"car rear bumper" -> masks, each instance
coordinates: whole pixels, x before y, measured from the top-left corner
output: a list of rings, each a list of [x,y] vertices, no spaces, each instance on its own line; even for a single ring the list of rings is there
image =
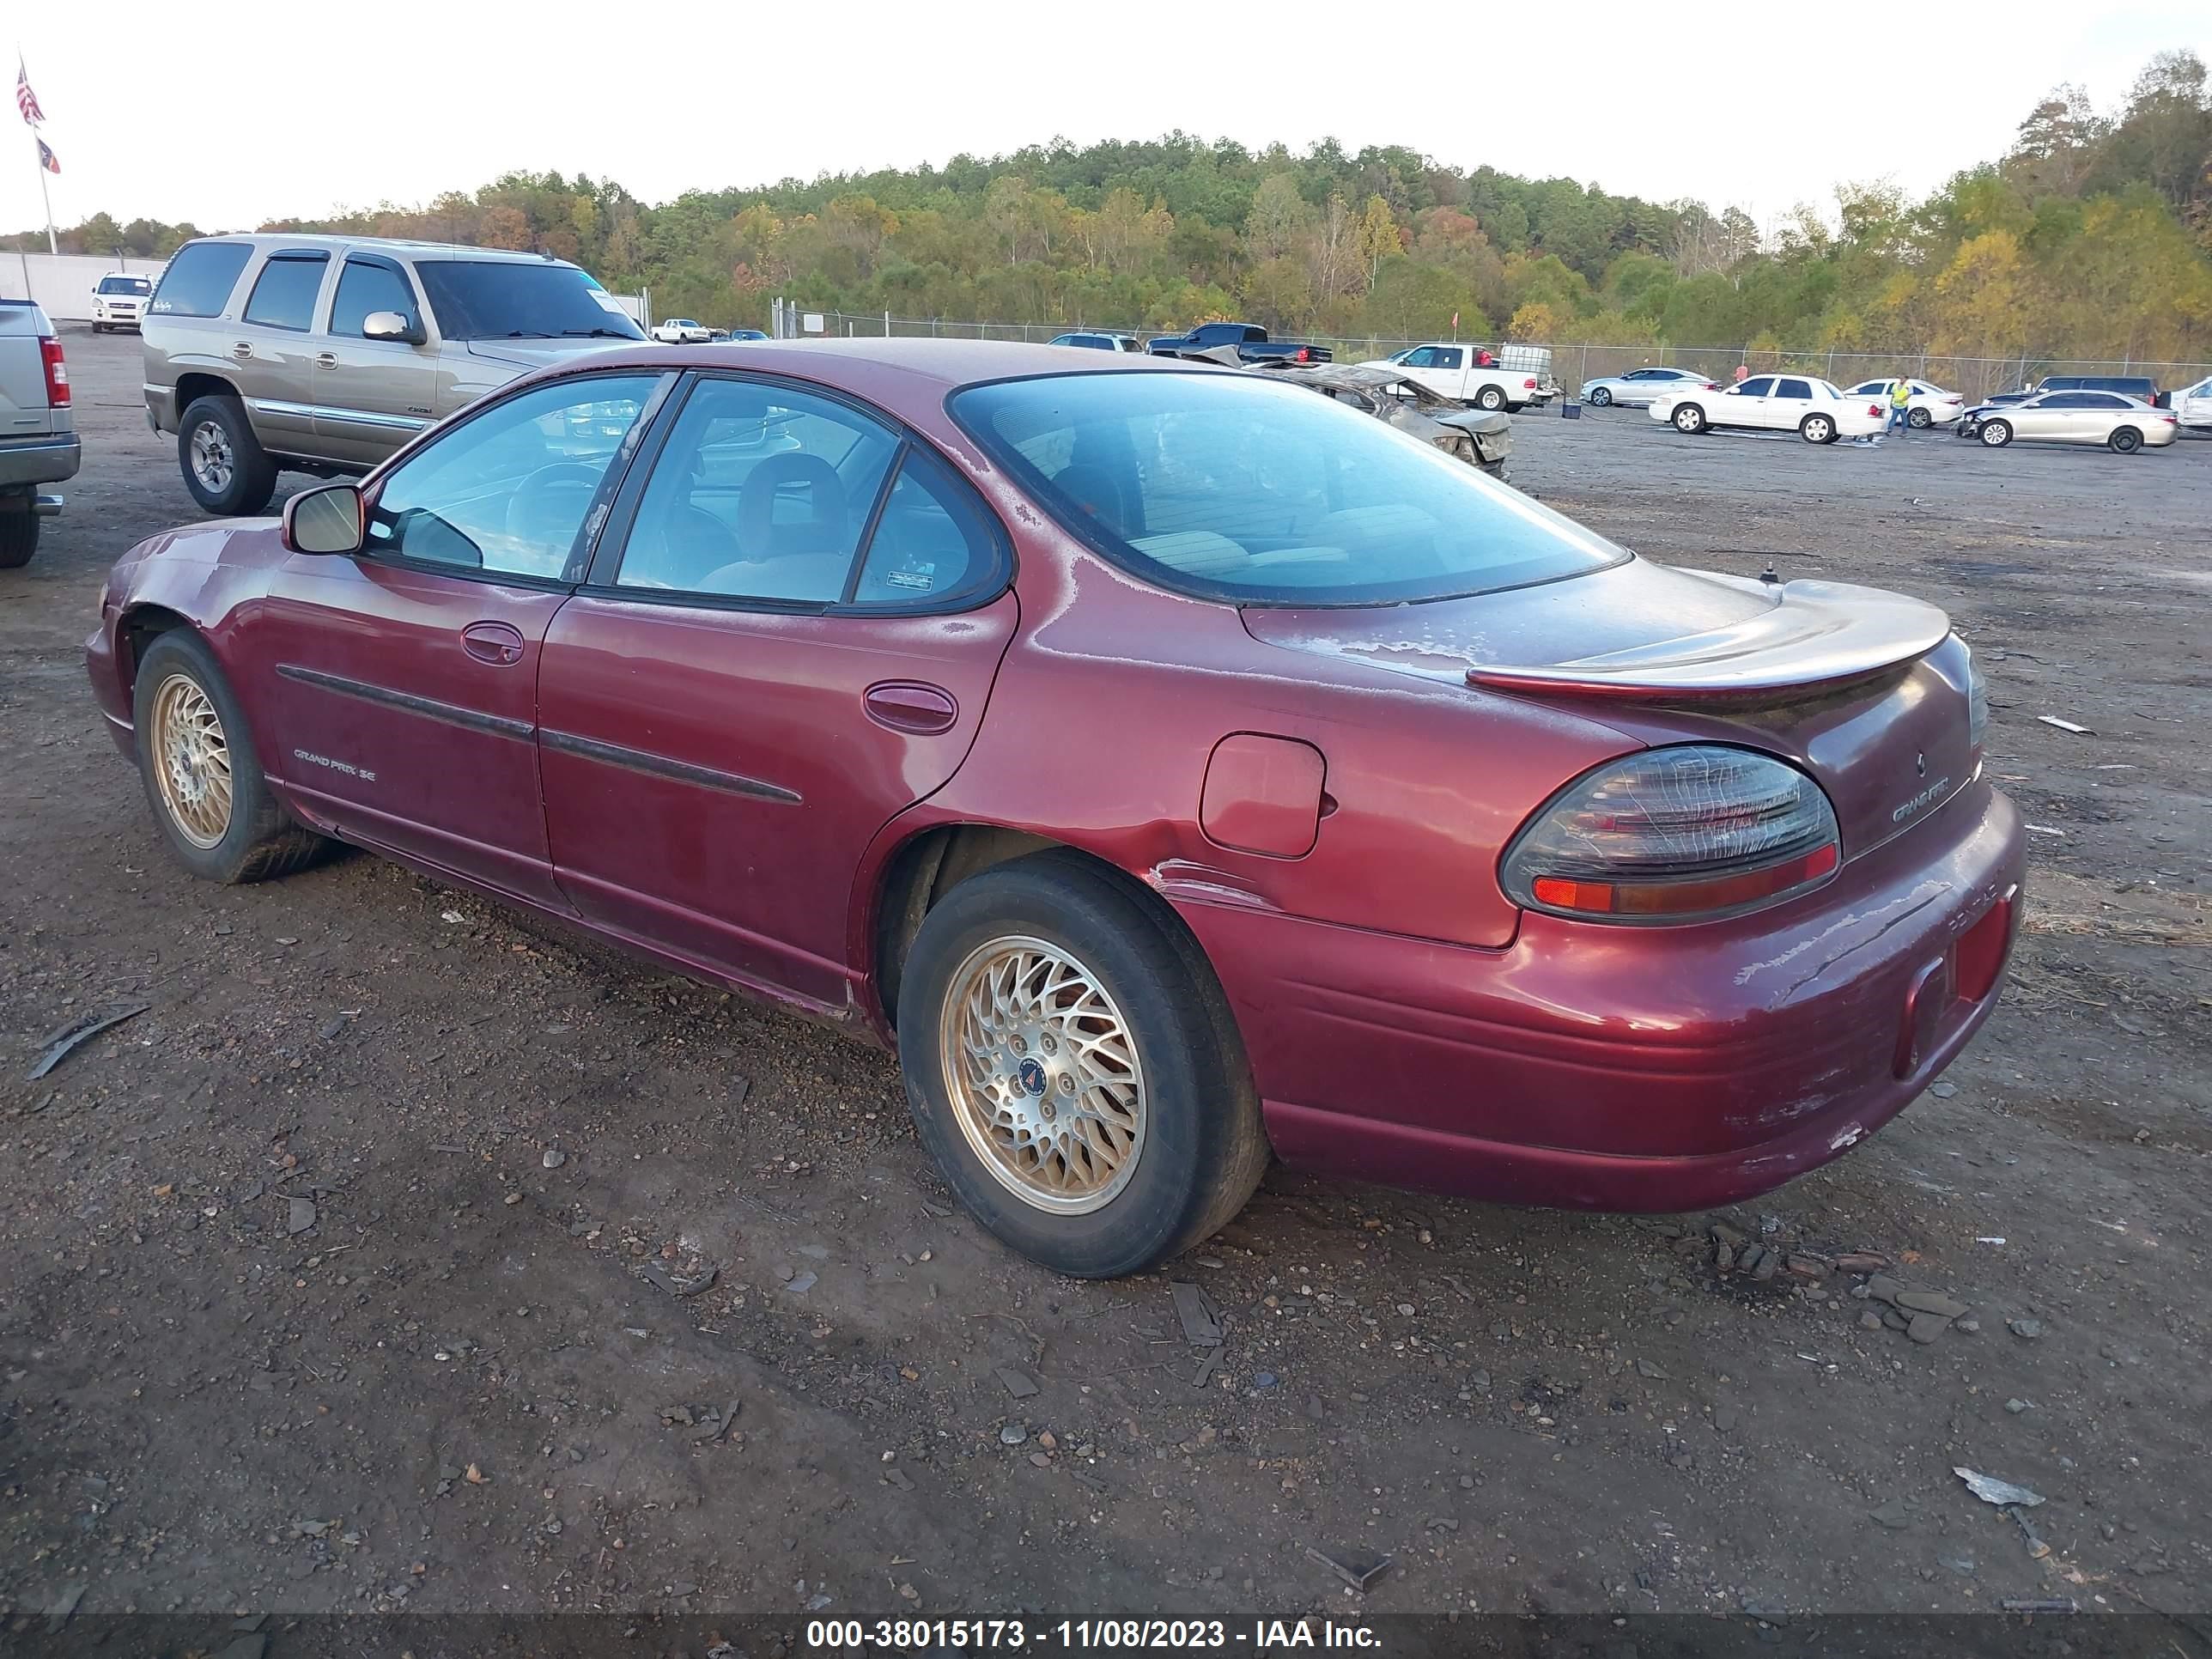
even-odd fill
[[[80,468],[82,454],[80,438],[72,431],[20,439],[0,440],[0,488],[61,482],[74,477]]]
[[[1617,928],[1528,915],[1510,946],[1487,951],[1316,924],[1262,911],[1192,903],[1181,909],[1220,974],[1254,1065],[1271,1140],[1285,1160],[1334,1174],[1498,1200],[1577,1208],[1670,1212],[1755,1195],[1839,1155],[1881,1127],[1953,1060],[1993,1008],[2019,919],[2025,838],[2011,803],[1977,781],[1919,829],[1852,861],[1829,887],[1765,914],[1691,927]]]

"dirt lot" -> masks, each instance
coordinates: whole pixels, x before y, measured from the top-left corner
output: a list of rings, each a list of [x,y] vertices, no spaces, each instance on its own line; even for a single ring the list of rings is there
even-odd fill
[[[88,696],[79,653],[108,560],[192,507],[139,408],[135,339],[66,339],[88,460],[32,567],[0,575],[0,1629],[25,1630],[77,1585],[82,1619],[109,1612],[664,1609],[796,1613],[1402,1611],[1963,1611],[2069,1595],[2086,1610],[2203,1610],[2212,1587],[2212,442],[2148,455],[1974,448],[1942,436],[1817,451],[1790,439],[1682,438],[1630,410],[1519,419],[1517,476],[1549,501],[1662,561],[1878,582],[1938,599],[1993,677],[1992,763],[2033,823],[2033,914],[2002,1008],[1945,1083],[1849,1158],[1737,1212],[1656,1220],[1524,1212],[1275,1174],[1236,1225],[1164,1275],[1105,1285],[1059,1281],[1009,1256],[957,1213],[917,1149],[888,1060],[362,856],[253,889],[198,885],[170,863]],[[1895,1279],[1969,1310],[1925,1344],[1874,1321],[1863,1273],[1719,1273],[1712,1229],[1782,1253],[1880,1252]],[[1221,1308],[1226,1346],[1210,1379],[1179,1331],[1168,1279],[1197,1281]],[[42,1040],[89,1013],[151,1005],[32,1083]],[[2027,1484],[2049,1499],[2019,1522],[1968,1492],[1954,1465]],[[1395,1558],[1363,1598],[1307,1548]]]

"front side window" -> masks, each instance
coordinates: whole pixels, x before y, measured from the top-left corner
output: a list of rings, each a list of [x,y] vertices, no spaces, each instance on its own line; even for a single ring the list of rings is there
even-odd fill
[[[398,313],[419,327],[418,309],[411,287],[397,267],[381,260],[349,256],[342,269],[327,331],[333,336],[363,338],[363,323],[369,313],[382,311]]]
[[[1402,359],[1403,365],[1411,368],[1433,368],[1440,366],[1438,348],[1431,346],[1424,346],[1408,352]]]
[[[659,453],[629,532],[616,585],[793,604],[831,604],[842,600],[858,550],[900,441],[890,428],[845,404],[810,392],[760,382],[720,379],[700,381],[687,400]]]
[[[1465,594],[1572,576],[1627,559],[1628,553],[1428,445],[1302,387],[1238,375],[1170,372],[1063,375],[977,385],[956,392],[947,406],[960,422],[1058,522],[1115,562],[1173,591],[1239,602],[1328,605],[1370,604]]]
[[[211,318],[222,316],[240,276],[252,254],[252,244],[240,242],[202,242],[187,245],[174,255],[165,270],[150,310],[156,314],[194,318]]]
[[[266,261],[256,280],[242,315],[246,323],[291,331],[305,331],[311,325],[314,307],[328,264],[328,256],[321,252],[273,255]]]
[[[1774,384],[1773,377],[1757,377],[1745,381],[1735,388],[1735,395],[1747,397],[1765,397],[1771,395]]]
[[[598,375],[555,381],[497,404],[429,443],[386,476],[377,491],[365,545],[368,553],[482,572],[557,580],[568,575],[580,532],[622,447],[656,386],[656,377]]]
[[[1887,380],[1875,380],[1860,384],[1850,389],[1848,395],[1854,397],[1887,395],[1892,383]]]
[[[643,341],[645,334],[581,270],[568,265],[502,260],[416,259],[416,270],[442,337],[448,341],[518,338],[601,337]]]

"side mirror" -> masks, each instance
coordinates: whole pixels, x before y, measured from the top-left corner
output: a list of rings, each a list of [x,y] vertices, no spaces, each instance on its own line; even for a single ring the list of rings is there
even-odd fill
[[[283,511],[281,537],[283,545],[293,552],[312,555],[346,555],[359,551],[365,538],[365,507],[362,489],[352,483],[336,483],[302,492],[287,501]]]
[[[362,324],[364,338],[402,342],[411,344],[422,344],[426,337],[422,329],[401,313],[386,310],[367,313]]]

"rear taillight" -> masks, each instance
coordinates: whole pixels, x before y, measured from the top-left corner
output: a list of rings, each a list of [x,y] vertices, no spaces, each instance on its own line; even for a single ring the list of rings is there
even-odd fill
[[[1538,381],[1534,378],[1528,378],[1523,380],[1524,389],[1534,390],[1538,386]]]
[[[1968,657],[1968,702],[1970,747],[1978,755],[1983,750],[1988,722],[1990,708],[1987,682],[1969,647]]]
[[[1869,404],[1867,412],[1871,416],[1880,416],[1881,413],[1880,406],[1875,404]]]
[[[68,374],[62,347],[58,339],[49,337],[41,338],[40,343],[46,379],[47,399],[50,407],[67,407],[71,401]]]
[[[1587,920],[1654,923],[1711,919],[1767,905],[1822,884],[1841,866],[1839,836],[1834,810],[1813,779],[1771,757],[1721,745],[1692,744],[1644,751],[1592,769],[1560,793],[1516,835],[1501,865],[1501,880],[1509,898],[1526,908]]]

